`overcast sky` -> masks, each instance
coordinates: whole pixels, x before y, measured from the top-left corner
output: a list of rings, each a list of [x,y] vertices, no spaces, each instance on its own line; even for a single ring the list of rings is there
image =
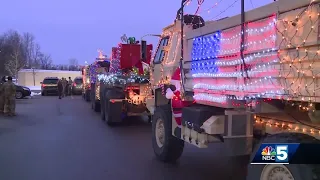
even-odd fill
[[[0,33],[10,29],[14,29],[20,32],[30,32],[36,36],[36,40],[41,46],[42,50],[52,56],[54,63],[59,64],[68,64],[68,58],[76,58],[82,65],[85,61],[92,62],[97,55],[97,49],[102,49],[106,55],[110,55],[111,51],[111,47],[115,46],[120,42],[120,38],[124,33],[128,36],[133,36],[137,39],[146,34],[152,33],[157,34],[161,33],[162,28],[173,22],[180,4],[181,0],[103,0],[11,0],[1,2],[0,21]],[[206,20],[210,20],[235,15],[240,13],[240,0],[205,0],[200,10],[200,15]],[[274,0],[245,0],[245,9],[249,10],[272,2]],[[197,6],[197,0],[192,1],[185,11],[190,14],[194,14]],[[156,45],[157,39],[153,37],[145,39]],[[208,13],[206,9],[212,9]],[[212,8],[216,3],[219,5]],[[228,7],[233,4],[231,8]]]

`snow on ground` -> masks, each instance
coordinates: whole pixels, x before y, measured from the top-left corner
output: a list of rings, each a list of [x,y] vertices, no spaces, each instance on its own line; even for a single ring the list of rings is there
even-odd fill
[[[36,96],[41,95],[41,92],[36,93],[38,92],[31,92],[31,95],[29,96]]]
[[[26,86],[32,91],[40,91],[41,90],[41,86]]]

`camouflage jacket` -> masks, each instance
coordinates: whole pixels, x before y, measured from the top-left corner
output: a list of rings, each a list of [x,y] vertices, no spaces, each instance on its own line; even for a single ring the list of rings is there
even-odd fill
[[[5,82],[0,88],[0,92],[2,92],[5,97],[15,97],[16,91],[16,85],[14,83],[10,82]]]
[[[66,87],[68,83],[67,80],[63,79],[65,80],[62,80],[63,87]]]

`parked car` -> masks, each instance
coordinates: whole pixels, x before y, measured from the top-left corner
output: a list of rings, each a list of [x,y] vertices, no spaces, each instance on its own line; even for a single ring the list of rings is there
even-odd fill
[[[74,79],[71,89],[72,87],[72,94],[75,95],[81,95],[82,93],[83,80],[82,77],[77,77]]]
[[[58,94],[58,84],[59,78],[57,77],[46,77],[41,83],[40,81],[41,87],[41,95],[44,96],[48,95],[49,94]]]
[[[23,98],[31,95],[31,91],[28,87],[22,86],[16,84],[16,99],[21,99]]]
[[[14,83],[16,86],[16,96],[15,94],[16,99],[23,99],[23,98],[31,95],[31,91],[28,87],[17,85],[19,84]],[[4,79],[6,82],[7,80],[7,76],[3,77],[5,78],[1,78]],[[3,83],[5,82],[0,82],[0,87]]]

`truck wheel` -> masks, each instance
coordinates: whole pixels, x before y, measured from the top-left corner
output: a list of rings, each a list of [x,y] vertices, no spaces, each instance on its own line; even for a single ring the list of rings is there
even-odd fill
[[[110,101],[107,97],[104,103],[105,103],[105,120],[107,124],[107,125],[111,126],[115,125],[115,122],[112,121],[112,119],[110,107],[110,102],[108,101]]]
[[[247,180],[271,180],[275,179],[292,180],[320,180],[320,165],[292,164],[286,165],[278,164],[270,164],[266,165],[248,165],[248,173]],[[250,160],[252,160],[259,149],[261,143],[316,143],[320,143],[320,141],[311,136],[305,134],[297,133],[283,133],[269,136],[264,139],[255,149],[252,154]]]
[[[184,147],[184,141],[177,138],[172,135],[172,114],[171,109],[169,105],[165,105],[163,106],[157,107],[153,116],[152,123],[152,143],[153,149],[155,154],[158,159],[164,162],[174,162],[178,159],[179,159],[182,154]]]
[[[148,123],[151,123],[152,121],[152,115],[149,115],[148,118]]]
[[[106,93],[101,93],[100,102],[100,114],[101,120],[103,120],[104,122],[105,118],[105,101],[104,103],[105,99],[104,94]]]
[[[92,108],[95,112],[99,112],[100,110],[100,103],[95,101],[92,101]]]
[[[88,103],[90,100],[90,95],[89,91],[86,91],[85,94],[85,99]]]
[[[100,113],[101,117],[100,115],[101,119],[101,120],[105,121],[106,117],[105,119],[105,107],[103,106],[105,106],[103,102],[101,101]]]
[[[123,92],[121,92],[114,90],[107,90],[105,94],[104,106],[105,108],[105,119],[106,123],[110,126],[112,126],[122,121],[122,102],[113,102],[115,103],[110,102],[110,99],[123,99],[125,98]]]

